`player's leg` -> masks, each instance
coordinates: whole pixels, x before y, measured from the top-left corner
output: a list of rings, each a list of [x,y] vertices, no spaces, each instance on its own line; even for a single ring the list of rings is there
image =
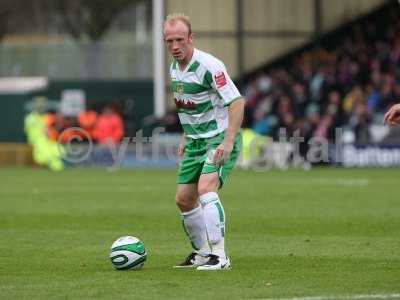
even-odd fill
[[[180,165],[178,173],[176,201],[177,205],[181,212],[182,224],[186,234],[190,240],[193,250],[191,254],[187,258],[180,266],[185,267],[196,266],[206,262],[208,259],[206,257],[211,251],[208,243],[203,211],[198,201],[197,183],[203,166],[202,160],[201,158],[204,151],[199,146],[197,141],[189,140],[185,147],[184,157],[180,163]]]
[[[206,162],[203,167],[198,186],[198,191],[201,204],[203,208],[207,232],[209,240],[212,250],[212,254],[208,263],[197,268],[199,270],[209,270],[230,269],[230,262],[225,252],[225,229],[226,219],[224,209],[218,194],[218,191],[226,181],[235,164],[240,152],[242,143],[240,134],[236,138],[233,150],[228,161],[227,161],[221,166]],[[223,136],[213,140],[210,148],[215,149],[220,143]]]
[[[182,219],[182,223],[184,230],[188,237],[194,250],[199,251],[204,248],[204,244],[208,244],[207,239],[205,228],[204,217],[203,212],[199,204],[198,199],[197,184],[178,184],[176,196],[176,203],[181,213]],[[208,253],[203,253],[206,255]]]
[[[182,224],[184,230],[191,243],[193,250],[191,254],[179,265],[174,267],[196,267],[208,262],[208,256],[210,253],[210,249],[207,238],[206,227],[204,217],[203,210],[198,200],[197,184],[178,184],[176,196],[176,203],[181,212]]]
[[[176,204],[181,212],[188,212],[198,206],[198,198],[197,183],[191,183],[187,184],[178,184],[177,187],[177,191],[175,199],[176,200]]]
[[[218,172],[212,172],[212,173],[201,174],[198,186],[198,191],[200,196],[200,200],[203,210],[209,243],[210,243],[212,251],[209,262],[203,266],[198,268],[200,270],[209,270],[227,269],[230,267],[230,263],[225,251],[224,239],[225,235],[225,214],[224,209],[219,197],[218,192],[220,185],[220,180]]]

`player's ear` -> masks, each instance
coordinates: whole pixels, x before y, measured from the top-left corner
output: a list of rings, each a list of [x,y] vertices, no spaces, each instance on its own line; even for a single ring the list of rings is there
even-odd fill
[[[188,41],[191,43],[193,43],[194,37],[194,33],[190,33],[188,36]]]

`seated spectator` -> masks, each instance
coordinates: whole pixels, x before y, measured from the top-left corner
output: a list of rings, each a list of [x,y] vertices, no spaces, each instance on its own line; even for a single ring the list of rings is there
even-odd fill
[[[98,117],[97,112],[92,110],[88,110],[88,111],[81,112],[78,116],[78,121],[79,127],[86,131],[87,132],[89,136],[93,136],[93,134],[97,121]]]
[[[114,108],[111,106],[106,106],[103,111],[99,116],[92,132],[94,140],[101,144],[110,144],[108,143],[116,144],[120,142],[123,137],[124,133],[124,127],[122,119],[120,115],[116,113]]]

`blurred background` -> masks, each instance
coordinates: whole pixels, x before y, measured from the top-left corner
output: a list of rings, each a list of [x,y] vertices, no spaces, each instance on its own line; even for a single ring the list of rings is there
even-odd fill
[[[298,167],[307,169],[319,164],[349,167],[371,167],[400,166],[400,129],[382,126],[383,113],[393,104],[400,101],[400,13],[398,1],[382,0],[215,0],[171,0],[166,1],[148,0],[38,0],[34,1],[2,0],[0,6],[0,165],[41,165],[56,171],[72,166],[88,166],[111,165],[115,159],[109,146],[118,147],[124,137],[152,136],[156,127],[166,129],[158,140],[160,153],[155,157],[150,143],[144,147],[142,159],[138,159],[135,144],[131,142],[121,163],[123,167],[175,167],[178,159],[172,154],[179,141],[181,130],[169,88],[168,68],[170,61],[162,43],[162,22],[170,12],[183,12],[191,18],[196,47],[213,54],[224,62],[247,101],[244,128],[244,151],[240,166],[244,168],[259,167],[265,165],[281,168]],[[319,160],[310,160],[310,141],[328,141],[328,157],[321,156]],[[87,148],[93,146],[85,160],[71,162],[67,158],[72,145]],[[293,145],[280,137],[283,128],[288,138],[297,132],[304,138],[297,153]]]

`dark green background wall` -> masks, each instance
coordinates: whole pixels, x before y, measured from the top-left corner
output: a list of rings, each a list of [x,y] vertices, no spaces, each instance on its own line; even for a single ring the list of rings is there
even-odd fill
[[[25,104],[37,95],[46,96],[52,100],[59,100],[63,89],[81,89],[86,92],[87,106],[91,108],[99,109],[108,103],[115,101],[121,104],[123,112],[129,119],[127,123],[126,134],[132,136],[136,130],[142,129],[142,118],[153,114],[153,86],[152,81],[70,81],[52,81],[47,89],[40,92],[30,93],[22,95],[0,95],[0,142],[23,142],[26,140],[23,130],[23,125],[24,117],[27,113],[24,108]]]

